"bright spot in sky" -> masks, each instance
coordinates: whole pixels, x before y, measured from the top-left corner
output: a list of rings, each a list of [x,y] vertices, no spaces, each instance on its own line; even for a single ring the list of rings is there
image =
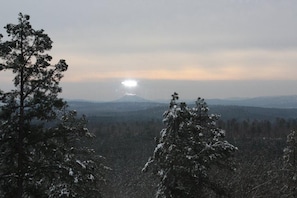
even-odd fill
[[[138,86],[137,85],[137,81],[135,80],[125,80],[122,82],[120,83],[126,87],[130,88]]]

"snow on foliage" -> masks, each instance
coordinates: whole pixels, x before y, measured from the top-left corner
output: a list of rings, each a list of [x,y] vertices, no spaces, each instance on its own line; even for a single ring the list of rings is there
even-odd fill
[[[160,178],[156,198],[171,197],[195,197],[197,193],[201,194],[206,189],[210,189],[215,192],[219,192],[222,194],[227,194],[223,187],[211,180],[209,174],[211,174],[212,169],[216,167],[233,169],[234,165],[231,159],[237,148],[228,142],[223,140],[225,136],[225,131],[216,127],[216,122],[220,117],[215,114],[208,114],[209,108],[203,99],[199,98],[197,99],[195,107],[190,108],[184,103],[177,103],[178,98],[178,94],[174,93],[168,110],[163,113],[163,121],[166,126],[160,133],[160,137],[157,141],[157,145],[152,156],[145,165],[143,169],[144,172],[152,168],[154,173]]]
[[[297,183],[297,133],[296,131],[292,131],[287,137],[287,146],[284,150],[284,156],[283,154],[284,164],[284,168],[287,178],[287,188],[291,191],[292,195],[292,197],[297,197],[297,187],[296,189]]]

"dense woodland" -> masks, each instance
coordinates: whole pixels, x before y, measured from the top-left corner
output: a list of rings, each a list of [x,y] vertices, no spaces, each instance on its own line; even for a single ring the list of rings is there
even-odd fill
[[[232,197],[290,197],[285,193],[289,193],[286,188],[285,183],[286,178],[283,172],[283,151],[286,146],[287,135],[293,130],[297,128],[297,119],[290,119],[276,118],[272,121],[251,118],[246,120],[236,120],[236,113],[233,119],[227,120],[219,120],[217,125],[226,131],[226,139],[230,142],[238,147],[235,158],[237,166],[236,170],[233,174],[221,175],[225,183],[229,187]],[[97,117],[89,117],[89,129],[95,133],[97,137],[95,145],[97,152],[105,156],[109,166],[113,169],[109,173],[107,178],[108,180],[105,192],[106,197],[153,197],[155,193],[157,183],[152,175],[142,173],[141,170],[156,146],[155,137],[160,137],[160,132],[164,125],[161,120],[148,120],[136,121],[138,120],[109,122],[108,120],[104,121]]]

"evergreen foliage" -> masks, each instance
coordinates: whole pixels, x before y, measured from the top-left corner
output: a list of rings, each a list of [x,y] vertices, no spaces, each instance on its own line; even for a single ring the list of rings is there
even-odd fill
[[[0,91],[0,102],[1,106],[0,117],[0,197],[100,197],[99,186],[103,179],[104,166],[102,164],[102,157],[96,155],[92,149],[85,147],[85,142],[94,136],[86,129],[86,117],[77,118],[76,111],[68,111],[66,102],[57,96],[62,91],[59,83],[68,67],[65,60],[61,60],[55,65],[50,64],[52,57],[45,52],[52,48],[52,42],[48,35],[42,30],[34,30],[29,22],[30,16],[19,13],[18,24],[8,24],[5,28],[8,35],[9,41],[0,41],[0,71],[11,71],[14,76],[13,81],[15,89],[8,92]],[[4,35],[0,35],[1,40]]]
[[[284,157],[283,155],[284,161],[284,169],[286,173],[287,185],[292,197],[297,197],[297,135],[296,131],[292,131],[287,137],[287,146],[284,150]]]
[[[157,198],[166,197],[178,198],[185,197],[189,198],[194,197],[202,197],[208,193],[214,192],[219,195],[228,195],[227,189],[224,187],[222,182],[211,176],[216,168],[220,168],[234,169],[234,164],[230,158],[238,148],[223,140],[226,133],[215,125],[220,116],[213,114],[208,114],[209,109],[205,101],[200,98],[197,99],[195,107],[191,108],[184,103],[178,103],[178,94],[174,93],[168,110],[164,112],[164,122],[166,126],[160,133],[161,138],[157,140],[157,145],[152,156],[148,161],[142,171],[147,171],[151,166],[153,169],[153,173],[159,177],[160,181],[156,195]]]

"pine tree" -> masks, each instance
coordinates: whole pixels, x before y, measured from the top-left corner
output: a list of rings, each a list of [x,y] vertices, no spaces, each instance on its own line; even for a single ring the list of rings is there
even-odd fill
[[[284,168],[286,175],[287,185],[286,185],[291,194],[292,197],[297,197],[297,135],[296,131],[292,131],[287,137],[287,146],[284,150],[284,156],[283,154],[284,162]]]
[[[203,99],[199,98],[197,99],[195,107],[191,108],[184,103],[178,103],[178,94],[174,93],[168,110],[163,115],[166,127],[160,131],[160,139],[157,140],[157,145],[152,156],[148,161],[142,171],[146,171],[152,168],[154,174],[158,176],[160,181],[156,195],[157,198],[164,198],[168,197],[177,198],[182,198],[203,197],[204,193],[211,191],[219,195],[228,195],[227,191],[220,183],[216,181],[210,176],[215,168],[235,168],[231,158],[234,152],[238,148],[223,140],[225,133],[223,130],[216,127],[216,122],[220,116],[213,114],[208,114],[209,108]]]
[[[50,64],[52,57],[45,52],[52,48],[52,42],[48,35],[42,30],[34,30],[29,22],[30,16],[19,13],[18,24],[8,24],[5,28],[10,40],[2,42],[4,36],[0,35],[0,71],[11,71],[14,76],[13,81],[15,89],[8,92],[0,91],[0,102],[1,106],[0,117],[0,197],[100,197],[99,186],[103,179],[104,168],[101,157],[95,154],[93,149],[85,147],[87,139],[95,137],[86,128],[86,117],[77,118],[76,111],[68,111],[66,102],[57,95],[62,91],[59,83],[68,67],[65,60],[61,60],[55,65]]]

